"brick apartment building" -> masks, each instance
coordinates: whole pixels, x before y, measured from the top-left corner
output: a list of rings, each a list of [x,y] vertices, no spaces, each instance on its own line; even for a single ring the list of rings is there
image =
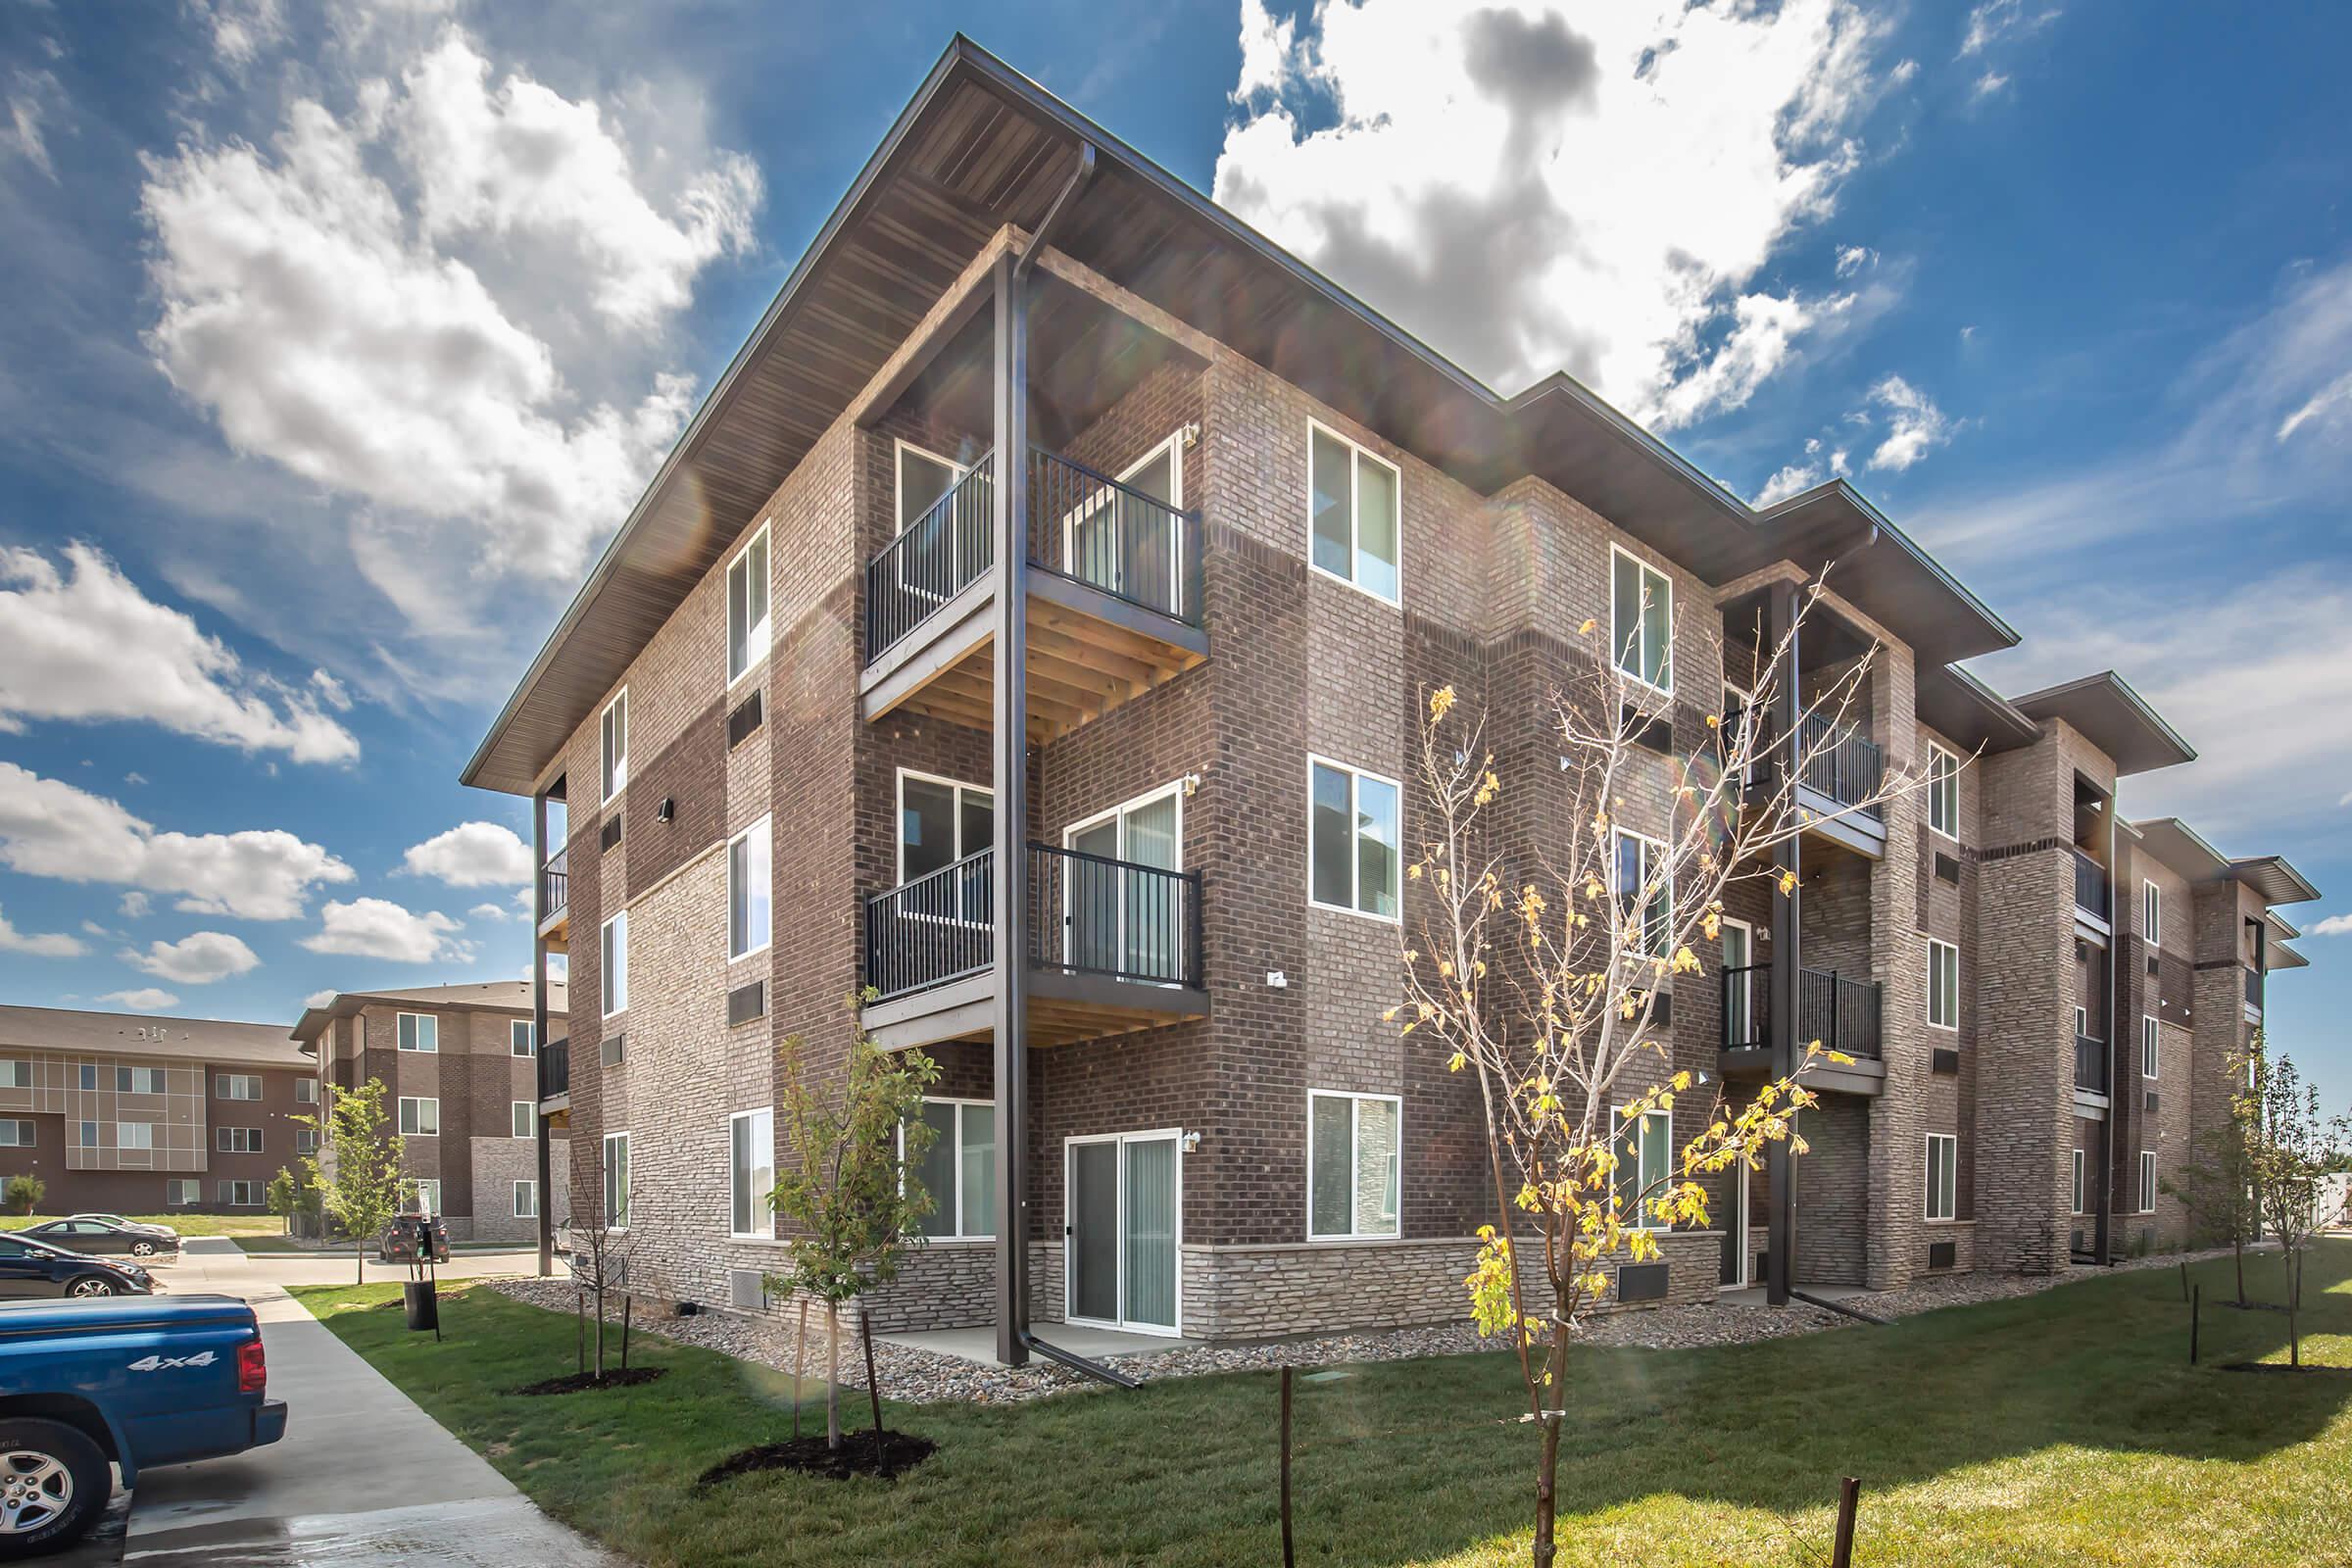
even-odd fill
[[[543,1127],[568,1135],[573,1182],[625,1217],[648,1289],[750,1308],[781,1244],[760,1198],[776,1163],[776,1047],[789,1035],[838,1054],[860,988],[864,1030],[939,1059],[932,1239],[865,1308],[884,1329],[996,1323],[1001,1355],[1024,1356],[1029,1323],[1070,1320],[1217,1340],[1458,1318],[1474,1231],[1491,1209],[1473,1087],[1379,1017],[1398,993],[1399,921],[1416,922],[1400,860],[1418,831],[1406,755],[1424,691],[1448,682],[1489,712],[1518,842],[1573,831],[1539,708],[1596,617],[1656,697],[1662,754],[1695,755],[1805,578],[1838,563],[1786,685],[1800,693],[1875,646],[1864,704],[1809,789],[1835,805],[1895,765],[1934,771],[1933,787],[1806,835],[1796,898],[1737,910],[1704,979],[1674,992],[1674,1058],[1737,1086],[1771,1069],[1775,1015],[1857,1058],[1814,1075],[1824,1099],[1786,1192],[1761,1177],[1716,1194],[1717,1229],[1664,1237],[1665,1266],[1621,1275],[1622,1298],[1690,1300],[1753,1279],[1891,1286],[1940,1271],[2047,1265],[2180,1236],[2182,1217],[2152,1192],[2216,1107],[2270,971],[2298,962],[2273,906],[2314,895],[2282,860],[2230,860],[2177,822],[2122,822],[2118,783],[2193,754],[2115,674],[2005,700],[1955,667],[2018,636],[1841,481],[1754,512],[1563,375],[1502,400],[983,52],[958,39],[909,105],[608,550],[463,774],[466,783],[534,798],[542,858],[539,956],[566,953],[572,991],[541,987]],[[1672,762],[1660,755],[1651,798],[1626,806],[1664,820]],[[1665,1149],[1695,1133],[1696,1102],[1658,1131]]]
[[[416,1184],[410,1205],[444,1216],[454,1240],[531,1240],[539,1234],[542,1143],[538,1131],[538,1033],[534,985],[510,981],[340,994],[304,1011],[290,1036],[318,1060],[318,1074],[332,1088],[350,1088],[373,1079],[385,1085],[386,1106],[404,1139],[404,1160]],[[556,1138],[548,1151],[560,1167],[569,1159],[564,1139]],[[558,1184],[554,1219],[567,1217],[567,1190]],[[564,1009],[564,986],[552,986],[552,1005],[560,1016]]]
[[[312,1135],[291,1120],[316,1111],[318,1081],[316,1061],[286,1036],[283,1026],[0,1004],[0,1179],[26,1173],[44,1182],[43,1212],[222,1213],[265,1211],[267,1186],[280,1168],[299,1168]]]

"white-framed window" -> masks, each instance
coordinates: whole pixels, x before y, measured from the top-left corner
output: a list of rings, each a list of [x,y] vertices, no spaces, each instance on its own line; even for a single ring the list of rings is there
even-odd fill
[[[311,1078],[296,1079],[294,1086],[294,1097],[298,1104],[316,1105],[318,1101],[318,1080]]]
[[[600,713],[600,756],[602,802],[609,803],[625,789],[628,776],[628,688],[624,685],[608,704]]]
[[[78,1068],[78,1087],[85,1092],[95,1092],[99,1086],[99,1066],[93,1062],[82,1062]],[[15,1063],[0,1063],[0,1072]]]
[[[116,1086],[118,1093],[163,1094],[167,1092],[168,1078],[164,1068],[119,1066],[116,1071]]]
[[[0,1088],[31,1088],[34,1081],[29,1059],[0,1059]]]
[[[1673,619],[1673,586],[1666,574],[1619,546],[1611,544],[1611,658],[1619,672],[1657,691],[1671,693],[1673,686],[1672,637]]]
[[[1399,468],[1311,418],[1309,422],[1310,472],[1308,489],[1310,564],[1315,570],[1350,584],[1388,603],[1400,604],[1401,481]]]
[[[152,1123],[123,1121],[117,1124],[117,1149],[126,1151],[152,1151],[154,1128]]]
[[[2074,1033],[2080,1039],[2088,1037],[2087,1014],[2086,1007],[2078,1004],[2074,1009]]]
[[[610,1018],[624,1010],[627,1004],[627,909],[622,909],[603,922],[600,935],[600,970],[603,1017]]]
[[[513,1101],[511,1104],[511,1134],[513,1138],[521,1140],[534,1138],[536,1133],[535,1106],[530,1101]]]
[[[436,1015],[401,1012],[396,1015],[397,1051],[435,1054],[438,1050],[438,1020]]]
[[[2154,1213],[2157,1189],[2156,1156],[2154,1151],[2142,1150],[2138,1157],[2139,1185],[2138,1195],[2140,1214]]]
[[[995,812],[993,790],[903,768],[898,770],[898,868],[900,885],[919,879],[993,847]],[[972,917],[986,917],[985,909]]]
[[[740,1238],[765,1238],[773,1235],[772,1209],[769,1200],[775,1185],[773,1119],[772,1108],[763,1108],[736,1113],[730,1117],[729,1235]]]
[[[510,1053],[513,1057],[530,1057],[536,1054],[535,1023],[528,1019],[515,1019],[510,1021]]]
[[[429,1215],[442,1214],[441,1198],[441,1181],[436,1178],[409,1178],[407,1192],[402,1202],[402,1212]]]
[[[235,1127],[224,1126],[216,1128],[216,1152],[237,1153],[259,1153],[264,1152],[263,1129],[258,1127]]]
[[[294,1143],[294,1152],[299,1155],[308,1155],[316,1153],[318,1149],[318,1132],[313,1128],[296,1128],[293,1133]]]
[[[625,1228],[628,1221],[629,1188],[629,1133],[605,1135],[603,1142],[603,1182],[607,1228]]]
[[[438,1137],[438,1098],[401,1097],[398,1102],[398,1130],[402,1136]]]
[[[763,816],[729,841],[727,849],[728,960],[738,960],[765,949],[770,943],[771,911],[771,817]]]
[[[512,1216],[518,1218],[536,1218],[538,1213],[537,1197],[537,1183],[533,1178],[512,1181]]]
[[[965,466],[901,439],[895,442],[896,514],[900,533],[916,523],[956,486],[966,470]]]
[[[2143,1015],[2141,1020],[2140,1068],[2143,1078],[2154,1080],[2160,1078],[2160,1023],[2155,1015]]]
[[[1400,920],[1401,851],[1400,787],[1396,781],[1310,755],[1310,901],[1316,906],[1393,921]]]
[[[769,635],[769,526],[764,521],[728,565],[726,575],[727,612],[727,679],[730,687],[748,673],[765,652]]]
[[[237,1207],[259,1207],[265,1202],[265,1184],[259,1181],[238,1179],[234,1180],[222,1180],[218,1183],[218,1201],[224,1206]]]
[[[1929,1221],[1955,1220],[1957,1215],[1956,1192],[1957,1184],[1957,1136],[1930,1134],[1926,1138],[1926,1194],[1925,1216]]]
[[[201,1202],[202,1184],[200,1179],[182,1178],[169,1178],[166,1184],[165,1199],[167,1206],[183,1206]]]
[[[6,1118],[0,1120],[0,1147],[31,1148],[37,1145],[37,1128],[35,1122],[24,1119]]]
[[[258,1102],[263,1098],[263,1084],[260,1075],[219,1073],[215,1075],[215,1098],[226,1100]]]
[[[1959,1023],[1959,956],[1956,946],[1931,937],[1928,941],[1928,979],[1927,1021],[1930,1028],[1956,1031]]]
[[[1726,916],[1720,920],[1721,964],[1725,979],[1725,1043],[1739,1047],[1760,1045],[1764,1032],[1758,1027],[1757,991],[1757,969],[1753,929],[1747,922]]]
[[[932,1200],[933,1211],[918,1223],[922,1234],[931,1238],[991,1239],[995,1236],[997,1132],[995,1103],[988,1100],[925,1098],[919,1114],[935,1135],[912,1174]],[[906,1158],[904,1129],[900,1133],[900,1158]]]
[[[2152,880],[2143,880],[2142,937],[2152,947],[2161,946],[2163,938],[2163,900],[2161,887]]]
[[[1674,920],[1672,876],[1665,843],[1620,828],[1614,830],[1613,849],[1616,879],[1615,897],[1621,927],[1631,924],[1639,907],[1642,931],[1642,951],[1652,955],[1665,955],[1672,941]]]
[[[1929,785],[1930,824],[1933,832],[1957,841],[1959,820],[1958,782],[1958,760],[1941,746],[1930,745]]]
[[[2081,1216],[2085,1212],[2086,1189],[2086,1158],[2084,1150],[2077,1148],[2071,1151],[2071,1215]]]
[[[1649,1202],[1661,1195],[1673,1175],[1671,1112],[1662,1108],[1645,1111],[1637,1122],[1625,1114],[1631,1106],[1618,1106],[1616,1117],[1618,1130],[1616,1153],[1618,1161],[1615,1183],[1620,1224],[1632,1229],[1660,1230],[1669,1228],[1649,1210]]]
[[[1395,1096],[1310,1091],[1307,1182],[1309,1239],[1395,1238],[1400,1231],[1401,1100]]]

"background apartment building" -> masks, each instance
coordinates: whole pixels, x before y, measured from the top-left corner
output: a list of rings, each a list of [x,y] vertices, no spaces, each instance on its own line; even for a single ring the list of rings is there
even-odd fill
[[[280,1168],[299,1168],[312,1135],[291,1118],[316,1113],[318,1064],[276,1025],[0,1004],[0,1177],[29,1174],[46,1183],[42,1212],[263,1212],[268,1184]]]
[[[404,1139],[406,1167],[416,1185],[411,1204],[446,1217],[453,1239],[528,1241],[538,1236],[541,1186],[537,1119],[539,1059],[532,985],[512,981],[340,994],[301,1014],[291,1038],[317,1056],[318,1075],[332,1088],[350,1088],[373,1079],[385,1085],[386,1108]],[[565,1191],[555,1192],[557,1222],[568,1215]],[[555,1010],[563,1012],[563,985],[553,987]],[[552,1146],[558,1161],[566,1159],[563,1139]]]
[[[573,990],[545,989],[544,1122],[571,1138],[572,1182],[628,1223],[638,1277],[661,1294],[757,1308],[780,1240],[760,1197],[773,1177],[778,1046],[837,1060],[856,1027],[939,1059],[931,1242],[867,1308],[883,1328],[993,1322],[1014,1354],[1028,1319],[1223,1339],[1451,1318],[1490,1197],[1474,1087],[1384,1022],[1415,901],[1400,870],[1419,835],[1408,754],[1427,690],[1446,683],[1487,713],[1507,790],[1498,831],[1521,854],[1576,831],[1544,708],[1595,619],[1655,721],[1647,784],[1628,790],[1626,854],[1745,689],[1806,577],[1836,565],[1782,682],[1799,702],[1869,655],[1859,708],[1787,714],[1823,745],[1795,898],[1738,907],[1703,982],[1674,987],[1673,1059],[1740,1089],[1773,1069],[1775,1014],[1856,1059],[1809,1075],[1823,1097],[1792,1177],[1725,1185],[1714,1230],[1663,1237],[1664,1263],[1620,1271],[1621,1298],[1689,1300],[1758,1278],[1893,1286],[1935,1271],[2063,1262],[2082,1210],[2112,1216],[2143,1125],[2115,1106],[2118,994],[2104,959],[2123,864],[2178,848],[2111,830],[2118,778],[2190,755],[2112,675],[2007,703],[1953,667],[2017,636],[1841,482],[1756,514],[1562,376],[1502,402],[1000,64],[958,40],[904,117],[620,533],[465,772],[466,782],[534,797],[542,850],[539,954],[566,953]],[[2183,902],[2267,916],[2282,887],[2180,864]],[[1890,766],[1934,772],[1933,786],[1866,814],[1847,811]],[[1664,1159],[1698,1128],[1695,1100],[1637,1138],[1637,1160]]]

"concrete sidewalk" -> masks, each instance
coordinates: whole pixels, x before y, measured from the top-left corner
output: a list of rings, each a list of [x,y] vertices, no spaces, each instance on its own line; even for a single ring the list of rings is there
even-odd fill
[[[239,1279],[235,1263],[190,1244],[206,1278],[172,1282],[177,1290],[220,1291],[248,1298],[262,1321],[270,1394],[289,1402],[288,1432],[281,1442],[233,1458],[153,1469],[141,1476],[120,1560],[155,1568],[206,1565],[366,1565],[426,1562],[505,1568],[544,1564],[619,1565],[622,1561],[543,1514],[488,1463],[454,1438],[267,1277]]]

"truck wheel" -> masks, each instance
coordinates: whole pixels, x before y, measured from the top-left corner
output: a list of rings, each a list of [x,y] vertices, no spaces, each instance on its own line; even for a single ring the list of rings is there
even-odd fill
[[[74,1298],[101,1298],[117,1295],[113,1282],[101,1276],[86,1275],[74,1279],[69,1284],[66,1295]]]
[[[111,1476],[106,1458],[86,1435],[69,1425],[37,1418],[0,1418],[0,1560],[11,1560],[54,1549],[81,1536],[101,1515],[111,1493]]]

